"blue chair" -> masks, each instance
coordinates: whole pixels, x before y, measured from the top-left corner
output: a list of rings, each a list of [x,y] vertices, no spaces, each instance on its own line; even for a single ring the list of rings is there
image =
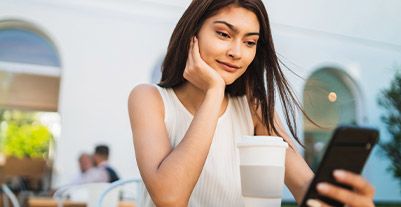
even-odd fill
[[[6,184],[2,184],[2,190],[5,195],[10,199],[11,203],[13,206],[14,207],[20,207],[20,205],[17,198],[13,193],[8,187]],[[3,206],[8,207],[8,203],[5,199],[4,201]]]
[[[134,199],[137,206],[141,206],[140,196],[144,189],[143,190],[142,184],[141,186],[142,180],[139,178],[133,178],[131,179],[121,179],[114,182],[107,188],[103,191],[99,198],[97,205],[97,207],[112,207],[110,206],[104,206],[108,196],[112,193],[117,191],[118,188],[120,188],[125,185],[130,184],[134,184],[135,186],[135,194]]]

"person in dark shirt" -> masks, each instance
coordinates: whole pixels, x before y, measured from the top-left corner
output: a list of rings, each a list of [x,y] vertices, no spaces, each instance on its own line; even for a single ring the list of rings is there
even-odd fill
[[[116,171],[110,166],[108,162],[109,154],[109,147],[105,145],[98,145],[95,147],[95,151],[93,157],[95,164],[98,168],[102,168],[107,172],[108,178],[108,182],[112,182],[116,181],[120,179]]]

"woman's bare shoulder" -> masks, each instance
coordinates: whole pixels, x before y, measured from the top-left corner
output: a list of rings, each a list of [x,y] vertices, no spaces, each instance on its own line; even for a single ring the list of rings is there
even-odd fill
[[[130,99],[133,96],[139,96],[148,94],[152,95],[150,94],[158,93],[158,90],[155,85],[151,84],[143,83],[144,84],[139,84],[134,87],[131,91],[130,95]]]
[[[152,84],[148,84],[144,83],[145,84],[140,84],[135,86],[131,91],[129,96],[129,100],[138,98],[155,97],[160,97],[160,94],[156,86]]]
[[[144,107],[149,108],[154,110],[157,109],[163,110],[163,102],[160,94],[158,90],[155,85],[151,84],[139,84],[132,89],[129,96],[128,101],[129,108],[136,107],[140,107],[140,108]]]

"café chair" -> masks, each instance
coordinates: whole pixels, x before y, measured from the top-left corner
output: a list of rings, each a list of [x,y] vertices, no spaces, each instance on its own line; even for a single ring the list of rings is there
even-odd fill
[[[96,207],[115,207],[118,205],[112,206],[114,205],[107,205],[106,202],[109,198],[110,194],[116,193],[120,193],[121,196],[123,192],[124,191],[121,191],[125,185],[133,184],[135,186],[129,188],[130,190],[134,190],[135,197],[134,195],[133,199],[135,202],[135,206],[142,206],[140,198],[140,196],[144,191],[143,185],[141,185],[142,181],[140,178],[133,178],[131,179],[121,179],[114,182],[103,191],[100,196],[98,200],[97,205]]]
[[[17,198],[14,194],[8,187],[6,184],[2,184],[1,188],[3,192],[6,196],[7,197],[9,198],[13,207],[20,207],[20,205]],[[4,207],[8,207],[8,202],[7,200],[3,200],[3,205]]]

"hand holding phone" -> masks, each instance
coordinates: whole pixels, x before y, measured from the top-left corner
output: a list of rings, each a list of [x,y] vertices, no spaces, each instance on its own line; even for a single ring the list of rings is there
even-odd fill
[[[360,175],[346,171],[340,170],[335,170],[333,174],[337,182],[346,184],[354,189],[352,191],[326,183],[324,183],[324,189],[320,188],[321,184],[317,184],[318,193],[324,196],[332,198],[340,202],[345,204],[349,207],[375,207],[373,200],[374,194],[374,187]],[[324,207],[329,206],[321,201],[311,199],[307,199],[307,205],[311,207],[317,207],[315,206]]]
[[[367,159],[373,147],[376,143],[378,138],[378,131],[374,129],[344,126],[336,129],[319,166],[315,176],[312,181],[307,191],[301,204],[301,207],[306,207],[308,199],[319,200],[331,206],[345,206],[338,197],[338,195],[332,195],[339,192],[356,191],[361,190],[362,187],[358,186],[359,183],[366,184],[367,182],[363,180],[357,181],[359,180],[353,180],[349,181],[350,177],[346,176],[354,176],[353,179],[364,179],[357,174],[360,174]],[[345,173],[345,180],[341,180],[341,173],[335,177],[333,175],[333,171],[337,169],[342,169],[353,173],[354,174]],[[322,187],[330,187],[325,189],[331,189],[331,194],[325,194],[321,192]],[[319,185],[323,183],[327,183],[330,185]],[[332,186],[336,186],[333,191]],[[317,191],[317,187],[319,187],[319,192]],[[366,199],[364,197],[359,199]],[[338,198],[336,200],[332,198]]]

